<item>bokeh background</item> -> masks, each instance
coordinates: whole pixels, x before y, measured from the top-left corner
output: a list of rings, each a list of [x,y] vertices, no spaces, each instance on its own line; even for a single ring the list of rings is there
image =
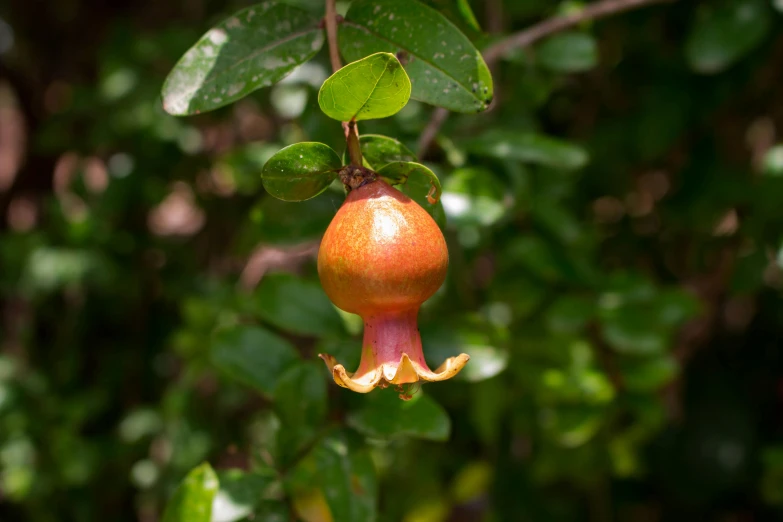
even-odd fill
[[[335,386],[315,354],[326,350],[353,365],[358,361],[361,322],[334,309],[320,290],[314,261],[318,240],[344,197],[338,186],[305,203],[283,203],[263,193],[259,172],[268,157],[290,142],[321,141],[343,151],[341,128],[318,110],[317,90],[330,72],[326,50],[282,83],[213,113],[178,119],[162,112],[159,88],[174,63],[209,27],[248,3],[222,0],[10,1],[0,3],[0,518],[3,522],[156,521],[182,476],[204,460],[219,469],[265,470],[285,484],[243,520],[329,520],[312,476],[289,477],[301,460],[336,471],[339,461],[308,461],[307,451],[327,427],[349,442],[349,454],[368,457],[370,482],[377,481],[377,520],[415,522],[476,521],[763,521],[783,518],[783,144],[783,4],[776,0],[671,1],[607,18],[513,52],[493,66],[497,101],[486,114],[450,116],[424,158],[443,180],[451,263],[447,285],[422,309],[421,329],[428,358],[435,362],[466,350],[473,358],[459,379],[422,387],[414,416],[391,393],[360,396]],[[580,1],[470,1],[483,36],[465,14],[464,1],[431,0],[479,45],[581,5]],[[393,135],[414,149],[433,109],[414,101],[393,118],[361,124],[361,132]],[[294,348],[297,362],[266,357]],[[297,0],[304,8],[322,11],[321,1]],[[349,520],[372,520],[376,507]]]

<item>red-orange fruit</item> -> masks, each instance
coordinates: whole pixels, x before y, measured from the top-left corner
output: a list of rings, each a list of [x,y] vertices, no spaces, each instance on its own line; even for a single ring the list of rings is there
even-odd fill
[[[333,303],[344,311],[357,314],[364,319],[364,338],[360,365],[356,372],[350,373],[330,355],[321,354],[337,384],[357,392],[365,393],[380,385],[413,383],[419,380],[434,381],[448,379],[460,371],[470,357],[464,354],[447,359],[435,372],[431,371],[424,359],[417,321],[420,306],[438,290],[445,280],[448,266],[448,251],[442,232],[429,214],[414,201],[382,180],[376,180],[351,191],[330,224],[321,243],[318,258],[318,270],[322,286]]]

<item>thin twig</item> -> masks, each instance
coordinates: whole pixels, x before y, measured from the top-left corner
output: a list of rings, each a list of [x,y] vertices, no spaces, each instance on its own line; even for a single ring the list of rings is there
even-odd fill
[[[448,117],[450,112],[446,109],[441,107],[434,108],[434,110],[428,123],[422,132],[418,142],[418,156],[421,160],[435,139],[441,127]]]
[[[574,26],[588,20],[595,20],[626,11],[657,3],[661,3],[673,0],[604,0],[589,5],[579,11],[567,15],[550,18],[512,35],[491,46],[484,51],[483,55],[487,63],[491,63],[499,59],[509,50],[528,46],[544,37]]]
[[[337,33],[337,23],[336,0],[325,0],[325,23],[327,35],[327,39],[330,59],[333,72],[338,71],[342,66],[338,48]]]
[[[566,15],[550,18],[509,36],[486,49],[482,55],[489,66],[493,65],[512,49],[526,47],[547,36],[579,24],[585,21],[598,19],[622,12],[658,3],[669,2],[675,0],[603,0],[586,6],[583,10]],[[449,115],[448,111],[442,108],[438,108],[433,111],[430,121],[424,130],[418,144],[418,152],[419,158],[423,158]]]

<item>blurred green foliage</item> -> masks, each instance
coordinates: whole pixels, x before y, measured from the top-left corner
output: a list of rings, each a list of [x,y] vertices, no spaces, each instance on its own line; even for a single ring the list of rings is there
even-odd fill
[[[422,308],[420,323],[425,352],[432,365],[462,351],[472,356],[465,370],[452,381],[424,386],[406,403],[389,389],[361,396],[335,386],[316,353],[331,352],[351,370],[358,365],[362,322],[332,307],[319,285],[314,260],[317,241],[342,201],[342,187],[332,183],[320,196],[301,203],[281,202],[263,191],[260,174],[265,162],[283,147],[305,141],[322,142],[343,153],[343,129],[319,110],[317,95],[330,70],[326,48],[281,82],[213,112],[178,119],[163,112],[159,89],[175,63],[207,30],[250,4],[236,0],[175,2],[64,0],[40,9],[34,2],[0,4],[0,518],[5,522],[302,520],[440,522],[448,521],[773,520],[783,517],[783,275],[783,117],[780,1],[726,0],[665,3],[580,25],[508,54],[492,67],[497,105],[482,114],[452,114],[421,162],[441,178],[443,192],[440,218],[450,247],[448,283]],[[428,0],[480,48],[548,17],[579,10],[583,2]],[[394,117],[361,123],[360,132],[400,139],[395,147],[365,138],[375,157],[409,161],[433,108],[413,100]],[[321,0],[288,2],[321,18]],[[429,181],[410,177],[410,187],[425,190]]]

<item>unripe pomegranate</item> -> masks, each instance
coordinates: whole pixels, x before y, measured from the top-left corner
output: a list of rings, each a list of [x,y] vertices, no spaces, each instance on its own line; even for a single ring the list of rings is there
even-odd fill
[[[431,371],[424,359],[417,321],[420,305],[435,293],[445,280],[448,266],[448,251],[443,235],[432,217],[414,201],[382,180],[375,180],[352,190],[330,224],[323,238],[318,255],[318,270],[322,286],[333,303],[344,311],[357,314],[364,319],[364,338],[360,365],[356,372],[350,373],[329,354],[321,354],[337,384],[357,392],[367,393],[377,386],[401,385],[420,381],[441,381],[456,375],[470,358],[464,354],[447,359],[435,372]]]

